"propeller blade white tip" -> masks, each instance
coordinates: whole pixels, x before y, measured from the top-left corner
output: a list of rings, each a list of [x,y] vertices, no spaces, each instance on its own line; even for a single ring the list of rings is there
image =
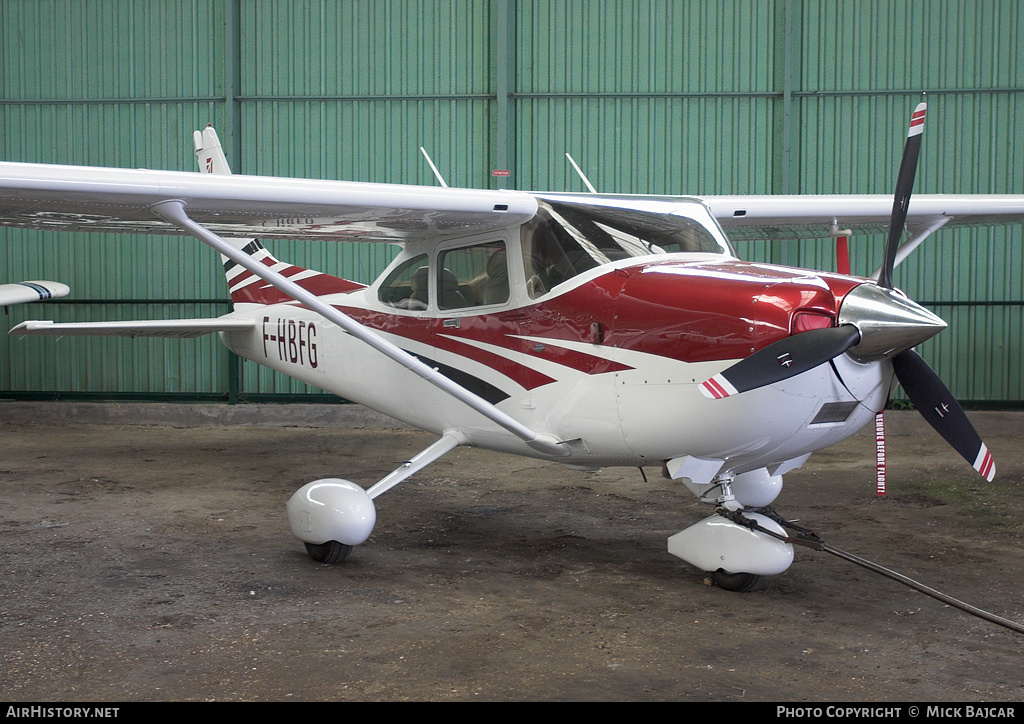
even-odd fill
[[[994,479],[996,471],[994,460],[986,445],[982,443],[978,456],[973,466],[987,481],[992,482]]]
[[[722,399],[737,394],[736,388],[722,375],[718,374],[707,380],[700,385],[700,391],[707,399]]]
[[[927,104],[922,102],[915,109],[912,115],[911,121],[908,133],[908,138],[916,135],[920,135],[923,131],[926,113]]]

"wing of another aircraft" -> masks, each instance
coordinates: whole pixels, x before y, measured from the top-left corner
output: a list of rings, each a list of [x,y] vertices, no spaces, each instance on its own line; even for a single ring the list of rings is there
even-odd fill
[[[40,281],[36,280],[17,283],[0,284],[0,306],[5,306],[17,304],[41,301],[65,296],[70,293],[70,288],[63,283],[51,281]]]
[[[254,328],[256,322],[250,319],[209,318],[207,319],[192,319],[62,323],[31,320],[25,321],[10,330],[10,335],[41,336],[107,336],[137,338],[142,337],[193,338],[216,332],[243,332]]]

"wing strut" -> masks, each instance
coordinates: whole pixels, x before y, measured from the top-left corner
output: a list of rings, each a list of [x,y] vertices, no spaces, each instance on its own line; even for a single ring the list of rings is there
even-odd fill
[[[476,411],[499,426],[522,440],[534,450],[551,456],[565,456],[570,452],[553,436],[536,433],[480,397],[450,380],[439,372],[380,336],[280,274],[253,259],[217,235],[189,218],[182,200],[167,200],[149,207],[154,214],[180,228],[323,317]]]
[[[401,466],[386,476],[368,489],[367,494],[371,500],[377,497],[457,447],[469,443],[459,431],[447,430],[440,439],[407,461],[402,462]]]

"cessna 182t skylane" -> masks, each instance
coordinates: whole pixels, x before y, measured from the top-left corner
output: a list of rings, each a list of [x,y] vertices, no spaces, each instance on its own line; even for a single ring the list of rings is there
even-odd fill
[[[714,514],[669,539],[669,551],[734,589],[746,589],[760,576],[782,573],[791,563],[794,550],[777,518],[759,512],[779,495],[784,473],[802,465],[811,453],[853,435],[885,406],[896,377],[935,428],[988,480],[994,477],[992,457],[946,387],[911,348],[942,330],[946,324],[893,287],[892,272],[904,226],[915,244],[942,225],[1024,222],[1024,196],[920,196],[908,207],[924,114],[923,103],[913,116],[894,200],[884,196],[658,197],[478,190],[231,175],[212,128],[196,137],[201,173],[0,163],[0,224],[35,229],[192,235],[221,253],[234,311],[216,319],[64,324],[25,321],[10,333],[189,337],[216,331],[234,353],[438,435],[437,441],[368,489],[341,479],[316,480],[299,489],[287,505],[292,529],[316,561],[339,562],[375,527],[375,498],[458,446],[476,446],[592,469],[604,466],[656,466],[717,509]],[[820,237],[839,225],[856,231],[890,229],[878,280],[740,261],[722,228],[744,235]],[[379,279],[367,286],[276,260],[256,238],[385,242],[403,247]]]

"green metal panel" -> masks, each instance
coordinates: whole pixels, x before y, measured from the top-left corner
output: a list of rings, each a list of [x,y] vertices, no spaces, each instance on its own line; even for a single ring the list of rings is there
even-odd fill
[[[386,182],[436,183],[418,148],[425,146],[450,185],[481,186],[489,183],[492,92],[490,2],[467,0],[440,3],[429,0],[417,2],[313,2],[300,8],[286,2],[243,2],[241,27],[243,155],[240,168],[247,172]]]
[[[801,70],[803,89],[824,92],[871,92],[1019,88],[1023,79],[1018,53],[1024,43],[1024,15],[1018,0],[987,0],[973,3],[962,0],[930,0],[926,2],[906,2],[902,0],[874,0],[870,2],[849,2],[845,0],[806,0],[801,3],[803,59]]]
[[[242,122],[246,132],[242,141],[243,153],[241,166],[249,173],[367,181],[431,184],[437,183],[420,151],[421,146],[427,150],[450,186],[480,187],[488,184],[490,148],[488,143],[468,144],[466,138],[488,138],[490,133],[490,105],[485,101],[462,100],[376,99],[322,100],[299,99],[291,101],[246,100],[242,105]]]
[[[583,191],[587,190],[564,155],[570,153],[600,192],[671,194],[725,193],[766,193],[771,189],[771,137],[757,131],[772,124],[773,104],[768,98],[736,97],[642,97],[558,98],[527,98],[518,102],[517,136],[519,177],[531,179],[530,188],[559,191]]]
[[[652,0],[637,2],[593,2],[586,0],[570,0],[555,3],[544,0],[520,0],[517,33],[519,40],[518,92],[525,94],[708,94],[772,92],[773,42],[762,34],[773,26],[776,3],[733,0],[711,3],[700,0]]]
[[[910,109],[926,91],[930,112],[915,192],[1024,193],[1024,0],[864,0],[563,0],[361,0],[357,2],[262,0],[5,0],[0,7],[0,157],[11,160],[194,170],[191,130],[215,123],[236,172],[426,184],[436,183],[418,149],[425,146],[451,185],[580,191],[584,188],[564,157],[569,151],[601,191],[684,194],[795,193],[891,193]],[[959,398],[1024,403],[1020,360],[1024,354],[1024,264],[1019,253],[1024,232],[1018,227],[940,232],[897,270],[896,282],[951,322],[951,329],[920,348]],[[6,321],[48,316],[68,320],[213,315],[224,311],[225,284],[215,254],[187,238],[43,234],[0,229],[0,279],[55,278],[72,284],[73,300],[11,309]],[[4,339],[0,340],[0,395],[52,391],[149,396],[307,394],[307,386],[246,363],[235,383],[229,356],[210,339],[194,341]],[[384,246],[274,242],[273,253],[294,263],[368,283],[394,254]],[[742,256],[830,270],[835,266],[833,241],[742,243]],[[869,274],[880,261],[882,238],[852,239],[854,273]],[[512,171],[508,180],[491,176],[495,167]]]
[[[215,96],[221,63],[210,62],[221,43],[216,34],[223,25],[222,4],[204,0],[181,0],[174,2],[138,2],[134,0],[8,0],[0,4],[0,35],[4,50],[4,62],[0,70],[0,97],[9,98],[95,101],[99,99],[158,99]]]
[[[242,96],[314,96],[437,96],[455,94],[485,94],[491,91],[491,70],[487,61],[490,50],[490,3],[479,0],[386,0],[375,2],[334,2],[330,0],[313,1],[299,5],[290,2],[250,0],[241,2]]]
[[[518,162],[515,177],[520,188],[585,190],[563,155],[569,151],[599,190],[632,193],[709,193],[732,185],[735,193],[770,192],[772,152],[773,92],[774,43],[741,41],[773,26],[775,3],[654,1],[635,3],[579,2],[553,3],[532,0],[519,3],[516,112]]]

